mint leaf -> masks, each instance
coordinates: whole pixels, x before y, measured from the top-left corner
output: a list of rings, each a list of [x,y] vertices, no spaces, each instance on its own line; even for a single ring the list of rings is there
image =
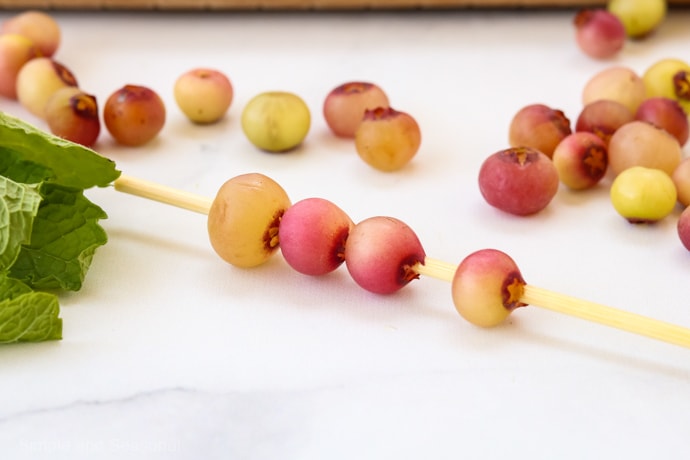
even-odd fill
[[[37,185],[20,184],[0,175],[0,270],[7,270],[15,261],[20,251],[22,244],[29,242],[34,218],[37,213],[42,199]]]
[[[81,190],[54,184],[44,183],[39,190],[43,198],[34,221],[31,241],[23,246],[10,270],[10,276],[25,282],[33,288],[42,290],[59,288],[76,291],[80,289],[96,249],[107,242],[107,234],[97,221],[107,217],[105,212],[86,198]]]
[[[5,149],[2,149],[0,140],[0,174],[11,179],[16,182],[26,183],[29,184],[42,182],[51,178],[52,173],[50,169],[33,162],[22,159],[22,155],[17,152]]]
[[[57,297],[52,294],[41,292],[33,292],[30,288],[19,281],[8,278],[0,275],[0,344],[24,341],[38,342],[48,340],[58,340],[62,338],[62,321],[59,317],[59,305]]]
[[[63,139],[43,131],[19,119],[4,113],[0,112],[0,156],[5,164],[0,174],[6,175],[5,171],[13,168],[13,162],[19,162],[23,166],[16,169],[22,172],[27,165],[33,165],[42,170],[43,175],[50,173],[50,177],[42,177],[38,180],[26,181],[11,175],[15,180],[25,182],[40,182],[44,180],[59,184],[76,188],[85,189],[95,186],[107,186],[119,177],[120,173],[115,167],[115,163],[99,154],[93,150],[83,146]]]

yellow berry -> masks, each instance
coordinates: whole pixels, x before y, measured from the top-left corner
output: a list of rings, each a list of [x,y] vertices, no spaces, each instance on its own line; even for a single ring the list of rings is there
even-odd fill
[[[308,106],[300,97],[292,93],[280,91],[269,91],[258,95],[248,102],[243,111],[241,119],[242,128],[249,141],[260,149],[270,152],[285,152],[293,149],[302,143],[310,128],[311,118]]]
[[[611,186],[610,193],[611,202],[618,213],[632,223],[646,223],[661,220],[672,212],[677,202],[677,193],[674,183],[669,175],[662,170],[636,166],[625,170],[616,177]]]
[[[666,17],[667,9],[666,0],[610,0],[607,6],[609,11],[618,17],[623,24],[628,36],[634,38],[643,38],[656,30]]]
[[[675,58],[666,58],[657,61],[648,67],[645,71],[642,76],[646,89],[647,97],[664,97],[676,100],[681,106],[686,113],[690,115],[690,64],[683,60]]]

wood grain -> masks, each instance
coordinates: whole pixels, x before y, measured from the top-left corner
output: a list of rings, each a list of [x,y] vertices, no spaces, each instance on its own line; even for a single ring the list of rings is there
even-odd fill
[[[471,8],[571,8],[589,6],[604,6],[606,1],[594,0],[449,0],[0,0],[0,9],[12,9],[19,10],[33,8],[59,10],[97,10],[101,9],[124,10],[252,10],[258,9],[271,10],[310,10],[417,9]],[[690,0],[668,0],[670,6],[690,6]]]

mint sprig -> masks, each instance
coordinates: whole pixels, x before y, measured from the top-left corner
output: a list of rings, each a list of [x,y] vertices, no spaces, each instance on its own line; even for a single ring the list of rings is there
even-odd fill
[[[0,113],[0,344],[21,341],[39,341],[60,339],[62,335],[62,321],[59,317],[58,294],[60,290],[80,290],[97,248],[107,242],[106,232],[97,222],[108,217],[102,209],[88,200],[82,192],[87,188],[110,185],[120,174],[113,162],[90,149],[44,132],[14,117]]]

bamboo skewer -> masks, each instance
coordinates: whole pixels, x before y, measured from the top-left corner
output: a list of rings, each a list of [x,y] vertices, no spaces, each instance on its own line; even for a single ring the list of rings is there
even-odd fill
[[[523,303],[557,312],[662,341],[672,344],[690,348],[690,329],[677,325],[596,303],[558,293],[527,284],[520,299]],[[207,215],[213,200],[205,197],[129,176],[122,175],[113,183],[115,190]],[[412,269],[422,276],[427,276],[448,282],[452,282],[457,266],[437,259],[426,257],[424,264],[418,264]]]
[[[212,199],[169,187],[156,183],[124,175],[122,175],[117,179],[113,183],[115,190],[125,193],[145,198],[203,214],[207,215],[212,203]]]
[[[648,317],[554,292],[534,286],[526,285],[521,300],[526,303],[594,322],[680,346],[690,348],[690,329]]]

